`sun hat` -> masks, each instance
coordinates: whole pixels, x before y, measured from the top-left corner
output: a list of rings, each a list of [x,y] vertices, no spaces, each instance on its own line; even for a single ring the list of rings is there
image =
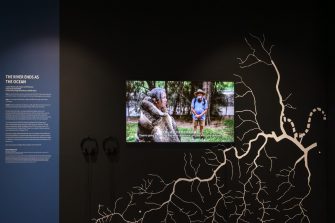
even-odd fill
[[[206,95],[206,93],[201,89],[199,89],[195,92],[194,93],[195,97],[198,93],[204,94],[202,95]]]

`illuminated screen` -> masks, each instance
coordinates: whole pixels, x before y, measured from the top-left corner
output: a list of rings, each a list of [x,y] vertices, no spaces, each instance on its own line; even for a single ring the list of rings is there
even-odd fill
[[[126,83],[126,142],[137,143],[175,143],[188,142],[201,143],[210,142],[215,143],[234,142],[234,82],[222,81],[150,81],[128,80]]]

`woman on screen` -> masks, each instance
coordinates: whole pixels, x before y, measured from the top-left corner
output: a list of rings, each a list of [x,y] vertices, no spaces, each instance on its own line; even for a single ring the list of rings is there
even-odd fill
[[[180,142],[180,136],[176,126],[175,120],[168,114],[167,109],[167,99],[165,89],[161,88],[155,88],[148,92],[148,96],[143,99],[140,105],[141,111],[140,117],[138,123],[138,129],[136,139],[137,142]]]

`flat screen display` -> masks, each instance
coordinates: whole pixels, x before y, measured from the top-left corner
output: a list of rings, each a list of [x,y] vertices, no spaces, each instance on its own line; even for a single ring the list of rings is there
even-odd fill
[[[131,143],[207,143],[229,143],[234,142],[234,82],[226,81],[159,81],[127,80],[126,85],[126,142]]]

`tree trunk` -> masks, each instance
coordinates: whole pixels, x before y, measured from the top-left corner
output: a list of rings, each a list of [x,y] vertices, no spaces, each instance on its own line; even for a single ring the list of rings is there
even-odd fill
[[[164,87],[167,99],[167,105],[166,106],[169,111],[169,103],[170,101],[168,100],[172,100],[168,97],[168,81],[165,81],[164,83]]]
[[[168,81],[165,81],[164,86],[165,91],[167,96],[168,96]]]
[[[191,100],[189,101],[192,101],[195,96],[194,95],[195,90],[196,92],[195,85],[194,81],[192,81],[191,84],[191,89],[190,96]],[[191,103],[187,106],[189,107],[188,111],[188,115],[192,115],[191,105],[192,107]]]
[[[228,110],[229,100],[227,96],[225,94],[224,96],[224,100],[226,108],[225,117],[226,118],[228,114],[227,115]]]
[[[130,105],[129,107],[129,101],[127,101],[127,120],[129,120],[130,113],[129,111],[130,107],[129,109]]]
[[[129,106],[130,108],[129,102],[130,98],[130,94],[127,90],[126,96],[126,100],[127,112],[127,122],[129,119],[129,112],[130,114],[129,109],[130,109]]]
[[[176,115],[176,110],[180,100],[180,94],[181,90],[182,82],[178,82],[177,88],[177,92],[175,93],[177,93],[177,97],[174,104],[173,115]]]
[[[151,90],[156,87],[156,81],[147,81],[147,82],[149,89],[150,90]]]
[[[176,115],[177,101],[177,100],[174,102],[173,113],[172,115],[175,116]]]
[[[206,116],[205,124],[208,125],[212,124],[211,123],[210,110],[211,100],[212,86],[212,82],[208,81],[204,81],[203,84],[203,89],[206,93],[206,99],[208,104],[208,108]]]

